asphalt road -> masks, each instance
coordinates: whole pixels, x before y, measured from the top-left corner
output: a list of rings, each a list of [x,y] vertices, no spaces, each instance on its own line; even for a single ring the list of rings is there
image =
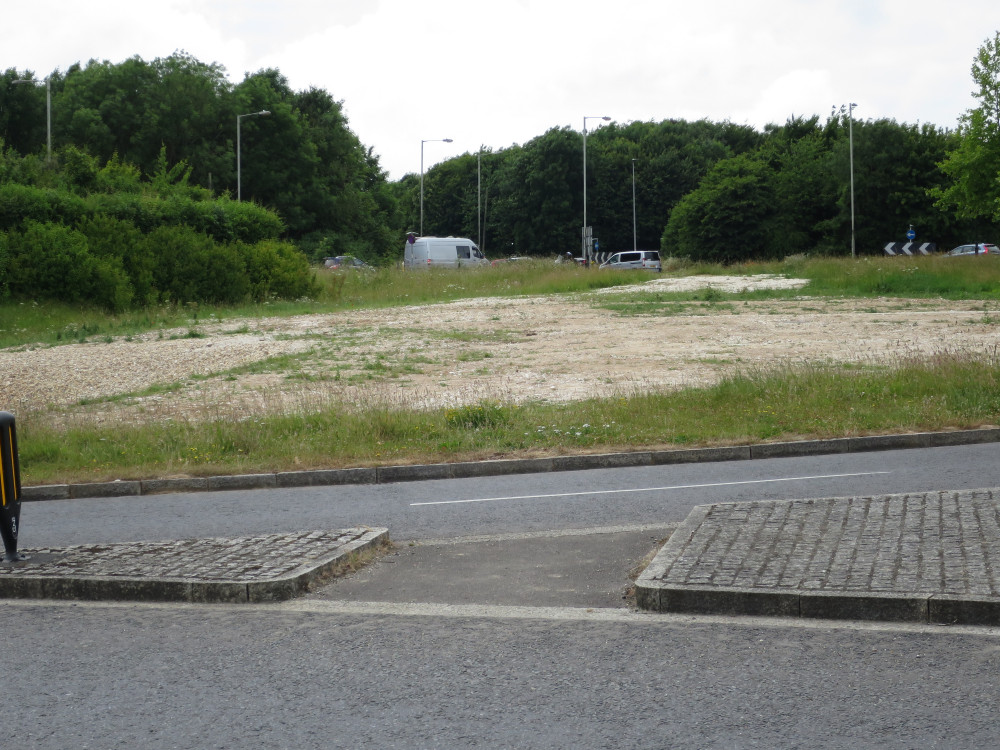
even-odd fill
[[[615,607],[528,597],[518,606],[499,606],[439,585],[429,597],[416,576],[378,601],[364,595],[364,577],[279,606],[217,606],[0,601],[0,693],[5,701],[0,744],[28,748],[558,748],[980,748],[1000,746],[1000,629],[653,615]],[[1000,486],[1000,445],[386,485],[26,503],[22,511],[22,547],[367,525],[388,526],[399,552],[448,550],[441,559],[481,558],[515,580],[508,593],[546,578],[530,579],[532,555],[563,554],[566,567],[595,556],[566,530],[667,525],[682,520],[693,505],[723,501],[905,492]],[[622,570],[644,545],[633,530],[580,536],[582,540],[629,539],[611,566]],[[392,563],[365,573],[374,584],[393,582]]]
[[[762,499],[782,499],[1000,487],[1000,443],[969,446],[776,459],[596,470],[391,484],[160,495],[106,499],[84,499],[25,503],[22,508],[20,542],[22,548],[279,532],[365,525],[388,528],[393,540],[405,540],[643,524],[679,523],[694,505]]]
[[[921,627],[876,627],[623,615],[621,620],[488,614],[299,611],[295,605],[263,608],[219,607],[0,604],[0,621],[5,643],[0,659],[4,682],[3,746],[42,750],[134,748],[469,748],[938,748],[979,750],[1000,745],[1000,632]]]

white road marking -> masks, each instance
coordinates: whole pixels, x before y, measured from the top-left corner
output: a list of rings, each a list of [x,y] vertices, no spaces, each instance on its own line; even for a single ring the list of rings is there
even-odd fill
[[[602,490],[534,495],[463,499],[459,500],[435,501],[409,503],[411,507],[424,506],[465,504],[514,500],[539,499],[616,494],[692,489],[769,483],[869,476],[890,474],[890,471],[870,472],[793,477],[766,479],[655,487],[609,490]]]

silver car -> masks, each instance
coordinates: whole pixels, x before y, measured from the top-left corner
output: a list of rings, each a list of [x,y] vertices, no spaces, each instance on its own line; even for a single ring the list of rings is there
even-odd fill
[[[615,253],[604,263],[600,265],[600,269],[634,269],[661,272],[662,268],[659,251],[626,251]]]
[[[1000,254],[1000,250],[996,245],[987,243],[979,243],[975,244],[968,244],[959,246],[953,249],[946,254],[948,256],[962,256],[977,255]]]

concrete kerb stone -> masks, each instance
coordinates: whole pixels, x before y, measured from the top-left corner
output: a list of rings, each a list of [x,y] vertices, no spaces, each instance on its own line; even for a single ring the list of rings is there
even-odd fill
[[[860,620],[890,622],[927,623],[928,619],[930,595],[887,592],[870,593],[862,592],[799,592],[799,616],[804,618]]]
[[[932,447],[929,433],[916,433],[912,434],[885,436],[868,436],[849,438],[850,452],[869,452],[890,449],[916,449]]]
[[[750,446],[751,459],[763,459],[781,457],[809,456],[848,453],[851,447],[850,438],[844,439],[816,440],[789,442],[756,444]]]
[[[1000,601],[994,598],[975,596],[967,596],[957,597],[940,594],[935,594],[928,598],[928,621],[933,624],[953,625],[960,624],[982,626],[1000,626]]]
[[[275,475],[276,486],[280,488],[290,488],[310,486],[320,486],[358,484],[377,484],[377,472],[375,468],[355,468],[353,469],[319,470],[310,471],[280,472]]]
[[[429,465],[418,465],[377,467],[377,483],[384,483],[449,479],[453,477],[451,464],[433,464]]]
[[[68,486],[68,498],[95,497],[121,497],[141,494],[142,490],[140,481],[127,481],[118,480],[110,482],[73,485]]]
[[[555,471],[555,459],[548,457],[543,458],[490,460],[477,462],[466,462],[453,464],[452,478],[466,478],[534,473],[547,473]]]
[[[79,484],[30,486],[22,487],[22,499],[28,501],[155,494],[173,492],[275,488],[353,484],[371,484],[531,473],[687,463],[730,461],[900,449],[953,446],[1000,441],[1000,427],[975,430],[858,437],[821,440],[624,453],[498,460],[471,462],[271,473],[230,477],[185,477]]]
[[[929,447],[941,447],[992,442],[1000,442],[1000,428],[985,428],[981,429],[944,432],[922,433],[928,435]]]
[[[732,446],[728,447],[701,448],[655,451],[650,452],[651,465],[665,465],[685,463],[694,463],[751,460],[752,456],[750,446]]]
[[[215,491],[260,489],[277,488],[276,474],[253,474],[251,475],[240,475],[216,476],[208,478],[208,491]]]
[[[636,452],[634,453],[604,454],[594,454],[556,457],[552,459],[553,471],[559,471],[586,470],[602,468],[623,468],[652,465],[652,454],[648,452]]]
[[[71,485],[66,484],[62,485],[23,486],[21,490],[21,499],[26,502],[31,501],[60,500],[69,499]],[[73,485],[79,488],[81,485]],[[89,485],[82,485],[84,487]]]
[[[200,477],[184,477],[180,478],[168,478],[141,480],[142,495],[181,492],[190,492],[207,491],[209,486],[208,478]]]

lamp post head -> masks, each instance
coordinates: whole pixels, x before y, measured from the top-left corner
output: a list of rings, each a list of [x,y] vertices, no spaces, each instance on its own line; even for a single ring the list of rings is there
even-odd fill
[[[453,142],[453,139],[447,138],[441,140],[444,142],[449,143]]]
[[[268,116],[272,113],[271,112],[267,110],[262,110],[256,113],[259,116]]]

